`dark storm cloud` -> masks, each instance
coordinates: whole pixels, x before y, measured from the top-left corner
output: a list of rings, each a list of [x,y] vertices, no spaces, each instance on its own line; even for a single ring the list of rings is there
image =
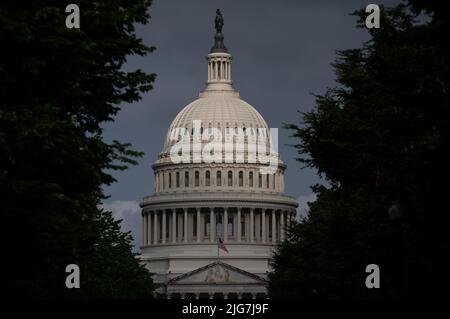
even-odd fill
[[[152,17],[150,24],[138,27],[138,34],[144,39],[146,44],[156,46],[157,50],[148,57],[130,57],[126,69],[138,68],[158,74],[153,90],[144,96],[141,101],[132,105],[124,105],[115,122],[106,126],[105,133],[108,140],[114,139],[131,142],[135,148],[146,152],[139,165],[124,172],[114,173],[119,182],[105,190],[112,196],[110,201],[138,201],[153,191],[153,174],[151,166],[161,148],[167,130],[172,120],[181,109],[197,97],[199,92],[204,89],[206,78],[206,56],[213,43],[215,9],[221,8],[225,22],[224,29],[225,43],[233,57],[232,74],[235,89],[239,91],[243,99],[255,107],[263,116],[271,127],[279,127],[279,150],[288,167],[286,174],[286,192],[296,197],[311,194],[310,186],[319,180],[313,170],[300,170],[300,166],[294,159],[296,155],[295,150],[284,145],[296,142],[289,138],[289,132],[282,129],[282,123],[299,121],[297,110],[303,111],[310,110],[314,104],[312,93],[324,93],[327,87],[334,85],[334,75],[330,64],[335,58],[336,50],[358,47],[368,38],[367,30],[355,29],[356,17],[349,15],[355,10],[365,7],[370,1],[214,1],[209,0],[195,1],[161,1],[155,1],[150,10]],[[377,4],[395,5],[398,1],[381,1]]]

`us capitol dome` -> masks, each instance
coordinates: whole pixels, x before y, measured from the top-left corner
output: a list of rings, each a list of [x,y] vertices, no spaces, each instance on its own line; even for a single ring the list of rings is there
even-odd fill
[[[255,108],[241,99],[239,93],[232,88],[231,71],[232,57],[225,46],[222,32],[223,18],[218,9],[215,22],[216,30],[214,45],[207,56],[207,86],[197,99],[186,106],[179,112],[169,127],[163,148],[153,165],[155,184],[154,194],[143,198],[141,205],[142,213],[143,234],[140,259],[153,274],[154,281],[158,284],[157,297],[165,298],[267,298],[267,276],[271,269],[270,261],[276,244],[284,239],[286,228],[295,218],[297,203],[295,199],[284,194],[284,172],[286,167],[277,152],[273,150],[274,139],[265,120]],[[216,143],[207,143],[205,139]]]

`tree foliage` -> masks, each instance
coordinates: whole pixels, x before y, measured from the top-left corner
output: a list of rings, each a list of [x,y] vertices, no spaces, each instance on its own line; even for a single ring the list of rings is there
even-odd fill
[[[128,55],[146,55],[154,50],[135,35],[135,24],[149,22],[148,6],[152,5],[150,0],[77,1],[81,14],[81,29],[68,29],[65,24],[67,3],[60,1],[38,0],[23,4],[16,1],[2,1],[0,8],[0,37],[2,44],[0,67],[0,202],[4,238],[2,244],[3,295],[7,297],[29,297],[42,298],[65,297],[149,297],[154,289],[150,275],[137,261],[131,250],[131,236],[120,231],[119,223],[99,207],[105,196],[101,188],[115,181],[107,171],[121,169],[136,163],[134,158],[143,154],[130,149],[130,144],[120,142],[106,143],[102,136],[102,124],[113,119],[123,102],[131,103],[140,99],[142,93],[151,89],[155,76],[139,70],[125,71],[123,66]],[[79,265],[81,273],[81,288],[68,290],[65,285],[65,266],[73,263]]]
[[[448,97],[449,77],[449,54],[444,35],[449,23],[443,5],[435,1],[411,1],[392,8],[382,8],[381,29],[370,29],[371,39],[360,48],[341,51],[333,65],[337,78],[337,86],[316,97],[316,105],[313,110],[304,114],[302,123],[287,125],[299,142],[295,145],[300,156],[298,160],[305,165],[316,169],[329,183],[329,187],[315,185],[313,189],[319,199],[310,205],[309,217],[291,228],[288,240],[280,245],[274,259],[274,272],[270,277],[270,292],[273,297],[363,298],[443,295],[448,286],[445,270],[449,267],[444,205],[445,189],[440,182],[449,168],[445,149],[448,142],[449,114]],[[365,285],[365,266],[374,262],[381,270],[381,288],[369,290]],[[358,26],[363,28],[366,14],[362,9],[354,14],[360,17]]]

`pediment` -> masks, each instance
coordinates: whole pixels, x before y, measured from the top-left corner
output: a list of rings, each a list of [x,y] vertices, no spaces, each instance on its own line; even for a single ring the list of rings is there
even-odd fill
[[[218,261],[171,279],[168,283],[169,285],[184,284],[257,284],[266,283],[266,280],[254,274],[248,272],[241,269],[219,261]]]

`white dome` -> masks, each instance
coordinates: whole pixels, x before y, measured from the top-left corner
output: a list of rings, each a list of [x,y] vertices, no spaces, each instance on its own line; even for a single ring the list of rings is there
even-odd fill
[[[170,141],[170,135],[173,130],[180,128],[192,129],[193,125],[193,121],[201,121],[201,126],[205,129],[210,128],[217,128],[223,133],[227,127],[232,129],[236,127],[244,129],[252,128],[254,129],[263,128],[268,130],[269,128],[266,122],[259,112],[252,106],[246,102],[239,98],[239,94],[228,85],[218,89],[208,89],[201,93],[200,97],[183,108],[174,119],[169,128],[165,140],[163,153],[165,153],[174,141]]]
[[[182,109],[171,124],[169,130],[178,127],[192,128],[193,120],[201,120],[204,127],[215,127],[219,128],[232,127],[236,126],[241,127],[268,128],[266,122],[257,110],[249,104],[241,99],[225,94],[217,94],[206,97],[200,98],[192,102]]]

